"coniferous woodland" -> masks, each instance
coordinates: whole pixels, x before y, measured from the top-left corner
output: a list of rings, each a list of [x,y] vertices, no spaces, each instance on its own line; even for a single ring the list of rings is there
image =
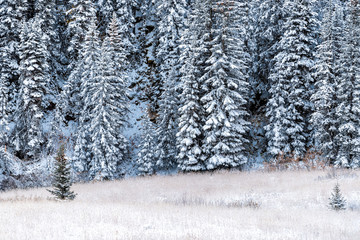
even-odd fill
[[[312,153],[320,163],[355,169],[360,166],[360,4],[358,0],[77,0],[0,0],[0,167],[1,179],[9,185],[35,180],[43,184],[54,165],[53,158],[62,143],[66,143],[66,154],[70,162],[73,178],[79,180],[111,180],[127,175],[142,175],[173,171],[205,171],[221,169],[241,169],[264,162],[276,165],[288,159],[302,163]],[[30,176],[22,176],[26,169]]]

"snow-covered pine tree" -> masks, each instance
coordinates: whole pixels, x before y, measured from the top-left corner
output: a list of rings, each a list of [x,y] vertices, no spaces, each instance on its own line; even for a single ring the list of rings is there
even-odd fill
[[[20,0],[0,0],[0,70],[0,80],[6,85],[8,85],[10,91],[9,102],[9,110],[15,108],[16,102],[16,93],[19,86],[19,64],[20,60],[19,56],[19,52],[21,25],[21,21],[26,18],[26,12],[27,10],[26,5],[26,1]],[[9,111],[9,116],[11,120],[13,114]]]
[[[61,86],[62,76],[66,70],[65,69],[66,67],[63,61],[64,56],[64,52],[61,48],[61,41],[60,37],[61,35],[60,31],[61,27],[60,22],[61,21],[60,17],[62,13],[58,12],[62,10],[61,5],[57,6],[56,0],[36,0],[34,4],[35,6],[35,14],[40,20],[41,28],[43,33],[47,35],[48,39],[45,43],[48,51],[49,52],[47,61],[49,66],[49,77],[50,77],[48,89],[49,91],[45,97],[47,106],[56,104],[56,99],[59,94],[59,86]]]
[[[312,110],[311,98],[314,81],[312,77],[312,69],[314,65],[314,46],[316,46],[315,34],[317,22],[314,12],[312,10],[312,0],[285,0],[284,6],[287,12],[287,17],[284,24],[284,33],[279,43],[279,51],[275,58],[275,64],[270,76],[271,82],[270,94],[271,96],[267,106],[266,114],[269,118],[269,123],[266,127],[266,136],[268,140],[268,152],[274,160],[281,154],[285,157],[294,157],[295,159],[303,157],[312,139],[309,121]]]
[[[77,60],[80,55],[82,43],[85,39],[85,36],[90,26],[90,22],[93,16],[96,16],[96,10],[94,5],[91,0],[70,0],[69,2],[72,7],[67,11],[68,21],[68,27],[67,31],[70,41],[70,45],[68,50],[71,58],[72,65],[70,66],[72,70],[76,64],[77,66]]]
[[[337,89],[337,103],[336,114],[339,124],[338,130],[339,132],[336,138],[339,148],[335,163],[336,165],[346,167],[351,167],[355,168],[360,166],[360,133],[358,129],[360,128],[360,77],[359,75],[360,69],[360,4],[356,1],[350,1],[347,6],[345,31],[344,34],[345,37],[342,43],[342,50],[340,56],[339,63],[342,67]]]
[[[107,28],[108,27],[113,13],[115,9],[114,7],[116,3],[115,4],[113,0],[93,0],[95,6],[97,10],[98,22],[99,24],[98,29],[100,32],[100,34],[105,33]]]
[[[317,51],[314,77],[316,80],[315,87],[315,91],[311,98],[315,108],[311,120],[315,130],[316,145],[322,153],[324,158],[330,163],[334,163],[336,158],[339,147],[335,140],[338,133],[338,117],[336,116],[337,96],[337,67],[340,50],[339,46],[341,38],[342,30],[340,26],[337,12],[340,7],[334,0],[327,1],[325,8],[325,13],[322,21],[320,38],[321,42],[318,46]]]
[[[72,185],[71,176],[71,169],[67,159],[65,155],[65,146],[61,145],[58,151],[55,164],[55,169],[53,175],[53,190],[47,190],[57,198],[55,199],[62,200],[73,200],[76,196],[73,191],[70,191],[71,185]]]
[[[48,54],[45,42],[48,40],[40,28],[40,20],[36,17],[23,24],[21,35],[20,58],[21,58],[20,69],[20,90],[17,101],[17,107],[14,114],[15,127],[12,135],[12,145],[13,145],[21,158],[32,159],[38,157],[45,141],[41,124],[41,122],[44,116],[44,97],[48,91],[46,87],[48,86],[48,65],[46,60]]]
[[[248,161],[245,151],[245,146],[248,142],[247,135],[249,128],[249,124],[246,120],[248,116],[247,108],[248,104],[248,93],[249,89],[248,78],[249,53],[245,52],[245,41],[241,38],[244,26],[241,21],[244,16],[246,6],[241,2],[219,0],[214,2],[212,6],[214,23],[213,23],[211,47],[211,57],[206,61],[209,65],[206,69],[205,74],[201,77],[205,84],[205,94],[201,99],[206,112],[205,124],[203,128],[205,135],[205,139],[203,145],[203,149],[209,157],[206,162],[206,168],[210,170],[214,169],[239,167]]]
[[[89,162],[92,158],[92,153],[90,150],[91,145],[90,132],[90,127],[91,117],[90,112],[97,103],[93,102],[89,90],[94,83],[97,76],[101,71],[99,67],[100,57],[100,41],[96,23],[96,17],[92,15],[90,26],[83,43],[81,55],[76,70],[80,73],[75,75],[80,78],[73,82],[80,83],[80,86],[74,86],[70,85],[70,87],[79,87],[79,91],[78,102],[73,102],[77,104],[79,110],[82,109],[79,113],[78,126],[75,135],[76,138],[74,162],[75,170],[81,172],[87,173],[89,170]]]
[[[346,201],[342,195],[340,189],[338,182],[335,186],[331,195],[333,195],[329,198],[330,202],[329,205],[331,209],[338,211],[341,210],[345,210],[346,208]]]
[[[142,132],[142,139],[139,153],[138,154],[137,164],[139,173],[141,175],[151,175],[155,173],[156,165],[156,158],[154,144],[154,133],[155,129],[154,125],[148,118],[148,116],[144,116]]]
[[[122,36],[120,32],[120,28],[119,21],[118,21],[116,13],[114,12],[112,16],[112,18],[107,31],[110,39],[109,40],[111,43],[113,50],[111,54],[112,55],[111,59],[115,64],[116,71],[120,74],[120,73],[124,73],[128,71],[130,63],[129,64],[128,57],[129,53],[126,48],[127,48],[122,39]],[[123,74],[124,81],[127,83],[128,81],[126,74]]]
[[[70,63],[68,66],[68,71],[71,72],[64,88],[64,93],[67,97],[66,107],[64,107],[63,112],[71,119],[79,120],[80,113],[84,107],[80,98],[81,81],[82,77],[84,58],[84,51],[83,46],[87,44],[83,42],[86,41],[86,33],[90,31],[91,22],[93,18],[96,18],[96,10],[93,3],[89,0],[82,1],[74,0],[69,1],[73,7],[67,12],[68,18],[67,38],[71,39],[68,49],[68,56]]]
[[[159,21],[157,25],[157,29],[159,40],[159,44],[156,49],[156,60],[159,73],[160,82],[164,83],[164,89],[160,97],[159,105],[159,111],[158,126],[156,131],[158,143],[156,147],[157,161],[157,166],[161,168],[170,168],[174,166],[176,162],[175,158],[177,154],[176,139],[178,112],[177,110],[179,101],[178,96],[178,83],[180,79],[180,69],[181,65],[180,58],[180,32],[183,28],[184,24],[184,18],[186,14],[186,1],[182,0],[167,0],[157,2],[156,8]]]
[[[9,129],[8,108],[7,109],[9,91],[8,84],[5,78],[0,78],[0,146],[4,146],[8,143]]]
[[[254,81],[250,82],[252,90],[255,93],[251,100],[253,105],[257,108],[261,107],[263,103],[268,101],[269,97],[269,89],[271,85],[269,77],[274,65],[274,58],[278,53],[278,45],[283,32],[283,25],[285,17],[284,8],[283,9],[284,0],[252,0],[252,11],[257,13],[257,20],[253,25],[254,31],[255,45],[256,45],[253,64]]]
[[[107,180],[115,178],[117,173],[117,166],[126,160],[128,145],[126,138],[121,134],[127,123],[127,117],[129,112],[128,101],[126,93],[126,87],[123,75],[127,74],[116,72],[115,64],[122,64],[113,62],[112,56],[114,51],[114,46],[107,36],[103,43],[101,51],[101,56],[98,63],[99,71],[95,77],[94,82],[89,82],[89,100],[93,106],[89,112],[89,116],[91,120],[89,128],[91,141],[90,151],[92,152],[89,169],[89,173],[90,179],[103,179]]]
[[[210,1],[205,2],[201,0],[195,0],[193,6],[188,15],[187,22],[188,27],[182,35],[182,47],[181,61],[183,65],[181,69],[181,82],[179,87],[182,91],[179,103],[179,123],[177,137],[177,144],[179,151],[177,158],[178,166],[182,171],[201,171],[206,170],[205,162],[206,158],[202,148],[204,135],[203,128],[205,118],[205,114],[203,106],[200,100],[204,93],[203,88],[203,82],[200,80],[205,71],[206,64],[206,60],[210,55],[209,44],[210,40],[211,14]]]
[[[117,16],[119,29],[119,33],[123,47],[124,54],[125,54],[132,66],[134,65],[133,60],[134,62],[136,53],[137,49],[136,42],[136,38],[134,29],[135,19],[134,13],[137,6],[138,5],[137,0],[115,0],[114,5],[114,10]]]

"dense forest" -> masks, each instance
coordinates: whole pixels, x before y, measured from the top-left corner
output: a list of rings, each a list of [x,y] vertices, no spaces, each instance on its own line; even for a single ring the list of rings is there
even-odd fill
[[[183,171],[210,171],[220,169],[242,169],[260,163],[278,164],[288,161],[300,163],[308,160],[309,155],[322,164],[348,168],[360,167],[360,4],[357,0],[110,0],[0,0],[0,168],[2,188],[28,182],[45,183],[54,164],[53,159],[60,145],[66,145],[66,153],[70,161],[74,180],[110,180],[129,175],[142,175]]]

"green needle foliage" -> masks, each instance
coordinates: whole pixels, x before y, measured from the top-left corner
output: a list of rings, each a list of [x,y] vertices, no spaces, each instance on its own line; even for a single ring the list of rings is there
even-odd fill
[[[333,191],[332,196],[329,198],[330,202],[330,208],[337,211],[341,210],[345,210],[346,209],[345,204],[346,206],[346,201],[343,197],[340,191],[339,184],[337,183],[334,188]]]
[[[57,155],[56,160],[55,170],[53,174],[53,190],[47,190],[57,198],[55,199],[62,200],[72,200],[75,198],[76,194],[75,195],[73,191],[70,191],[71,184],[70,167],[67,160],[65,156],[64,149],[65,149],[64,145],[61,145]]]

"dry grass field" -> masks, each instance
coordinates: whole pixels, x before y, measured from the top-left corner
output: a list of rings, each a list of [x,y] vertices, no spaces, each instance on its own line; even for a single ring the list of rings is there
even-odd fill
[[[73,202],[59,202],[52,200],[46,189],[18,190],[0,193],[0,239],[9,240],[13,239],[60,240],[141,239],[167,240],[178,239],[195,239],[214,240],[229,239],[233,240],[262,239],[274,240],[278,239],[305,240],[322,239],[327,240],[360,239],[360,171],[311,171],[297,171],[295,172],[222,172],[211,174],[193,174],[130,179],[113,182],[103,182],[73,185],[73,189],[78,195]],[[348,203],[346,211],[334,212],[327,207],[329,197],[337,180]]]

